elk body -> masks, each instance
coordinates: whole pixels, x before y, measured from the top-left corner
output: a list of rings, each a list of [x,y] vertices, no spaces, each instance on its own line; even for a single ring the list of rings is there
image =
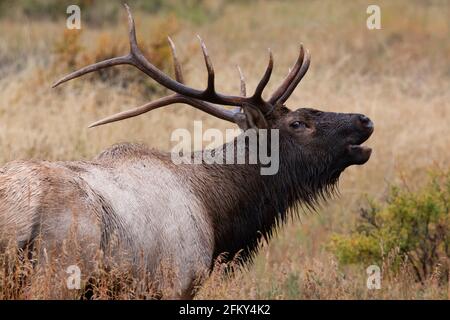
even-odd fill
[[[208,88],[202,92],[184,85],[180,66],[177,61],[173,42],[169,40],[173,52],[176,80],[172,79],[153,66],[141,53],[137,45],[133,19],[127,6],[130,29],[130,53],[125,56],[106,60],[84,68],[61,79],[56,85],[93,71],[120,64],[131,64],[175,93],[132,110],[126,111],[97,122],[92,127],[128,118],[174,103],[185,103],[219,118],[235,123],[243,130],[279,130],[279,171],[273,175],[260,175],[260,164],[174,164],[170,154],[161,152],[137,144],[119,144],[108,149],[91,161],[56,162],[36,161],[14,161],[0,169],[0,231],[3,239],[14,240],[19,247],[29,246],[39,237],[43,246],[57,255],[76,220],[76,238],[82,249],[81,255],[88,266],[98,251],[108,252],[112,259],[126,259],[143,262],[149,272],[155,274],[161,262],[166,261],[171,269],[176,270],[177,280],[172,286],[175,294],[164,296],[191,297],[197,280],[212,268],[214,260],[225,252],[225,259],[232,259],[238,252],[245,262],[256,252],[260,238],[269,238],[274,230],[298,206],[314,207],[318,201],[332,193],[342,171],[350,165],[366,163],[372,151],[361,145],[373,132],[373,123],[364,115],[334,113],[302,108],[292,111],[284,105],[308,69],[310,56],[302,47],[297,61],[284,81],[266,102],[262,97],[263,90],[269,80],[273,64],[271,54],[268,67],[253,95],[247,97],[242,75],[240,96],[228,96],[217,93],[214,88],[214,71],[204,43],[201,41],[208,73]],[[212,152],[224,150],[225,145]],[[233,110],[221,106],[235,106]]]

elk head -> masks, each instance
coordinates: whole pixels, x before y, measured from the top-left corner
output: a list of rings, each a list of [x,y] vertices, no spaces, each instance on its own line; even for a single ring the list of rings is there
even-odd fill
[[[246,87],[243,75],[238,66],[241,84],[241,94],[237,96],[224,95],[215,91],[215,78],[213,66],[204,43],[199,36],[208,76],[206,89],[199,90],[186,86],[183,79],[182,69],[178,61],[174,43],[169,37],[168,40],[172,51],[175,73],[175,79],[171,78],[148,61],[142,53],[137,44],[134,21],[129,8],[125,5],[128,14],[130,51],[127,55],[109,59],[87,66],[64,77],[53,85],[53,88],[65,82],[91,72],[112,66],[126,64],[134,66],[163,86],[169,89],[175,93],[130,110],[122,112],[93,123],[88,127],[93,127],[137,116],[158,108],[177,103],[184,103],[221,119],[237,124],[241,129],[246,130],[250,128],[261,129],[279,129],[285,143],[290,145],[290,151],[301,155],[302,161],[321,158],[328,159],[328,164],[333,166],[327,169],[338,173],[350,165],[363,164],[368,160],[371,154],[371,149],[361,145],[373,133],[373,125],[370,119],[363,115],[326,112],[308,108],[302,108],[292,111],[284,105],[308,70],[310,63],[310,54],[301,44],[298,59],[283,82],[275,91],[268,100],[263,100],[262,93],[270,78],[273,67],[273,57],[269,49],[269,63],[262,78],[251,96],[246,96]],[[234,106],[234,109],[227,109],[222,106]]]

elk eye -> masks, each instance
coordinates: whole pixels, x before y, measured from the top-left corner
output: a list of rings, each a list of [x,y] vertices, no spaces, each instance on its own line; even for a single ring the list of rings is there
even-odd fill
[[[295,129],[305,128],[308,126],[303,122],[299,121],[295,121],[291,123],[290,126]]]

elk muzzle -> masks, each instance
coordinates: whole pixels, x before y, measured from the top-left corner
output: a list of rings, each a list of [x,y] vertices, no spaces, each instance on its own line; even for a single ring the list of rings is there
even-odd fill
[[[360,114],[354,114],[352,119],[354,130],[352,134],[349,138],[349,142],[347,146],[347,150],[349,158],[350,164],[361,165],[367,162],[371,155],[372,149],[366,146],[362,145],[371,135],[374,131],[374,127],[373,123],[369,118],[364,115]]]

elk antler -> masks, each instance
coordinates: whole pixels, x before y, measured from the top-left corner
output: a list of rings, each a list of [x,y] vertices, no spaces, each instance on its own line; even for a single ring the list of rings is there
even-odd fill
[[[175,103],[185,103],[221,119],[235,123],[242,117],[241,108],[248,107],[258,108],[265,115],[271,113],[278,102],[285,103],[306,72],[309,65],[309,54],[305,55],[307,58],[304,62],[304,53],[303,46],[301,46],[300,55],[294,67],[281,85],[272,96],[269,101],[265,101],[261,96],[270,78],[273,68],[273,57],[269,48],[269,62],[265,72],[257,86],[252,96],[247,97],[245,93],[245,83],[242,73],[239,68],[241,84],[241,96],[224,95],[215,91],[215,76],[212,63],[203,40],[199,37],[200,43],[208,74],[207,86],[205,90],[199,90],[189,87],[184,84],[181,66],[177,57],[174,43],[169,37],[168,39],[172,53],[176,80],[174,80],[148,61],[142,53],[137,44],[134,20],[129,7],[125,4],[128,16],[129,26],[129,32],[130,52],[126,55],[105,60],[82,68],[62,78],[53,85],[53,88],[65,82],[89,73],[113,66],[126,64],[134,66],[163,86],[175,92],[174,94],[161,98],[131,110],[122,112],[93,123],[90,127],[96,126],[133,117],[152,110]],[[226,105],[239,107],[232,110],[225,109],[219,105]]]
[[[299,56],[295,64],[286,77],[282,83],[272,95],[270,99],[269,98],[269,103],[273,105],[278,104],[284,104],[290,96],[306,73],[309,67],[310,63],[310,56],[309,51],[306,51],[306,60],[305,57],[305,53],[303,45],[301,43]]]

